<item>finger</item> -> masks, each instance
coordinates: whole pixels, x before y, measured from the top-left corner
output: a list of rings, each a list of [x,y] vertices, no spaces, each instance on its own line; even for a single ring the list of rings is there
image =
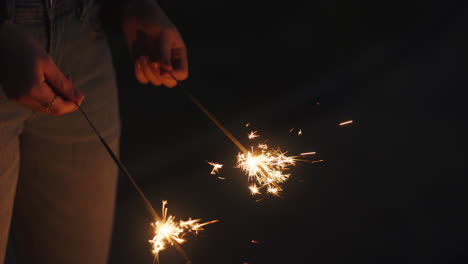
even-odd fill
[[[143,72],[142,66],[140,62],[140,60],[136,60],[135,63],[135,76],[138,81],[143,84],[147,84],[149,81],[146,76]]]
[[[45,78],[48,83],[52,89],[54,91],[58,94],[63,98],[77,103],[82,100],[83,96],[80,92],[75,89],[70,79],[66,78],[64,74],[62,73],[51,59],[47,59],[44,64],[44,70],[43,68]]]
[[[43,83],[41,89],[43,92],[41,98],[35,98],[39,104],[43,107],[46,113],[55,116],[66,114],[74,111],[78,108],[77,104],[81,103],[83,98],[78,99],[78,101],[64,100],[60,95],[55,93],[51,87],[47,83]],[[54,102],[47,108],[44,107],[43,104],[52,103],[50,102]]]
[[[80,107],[85,98],[85,96],[75,88],[74,84],[70,76],[68,75],[66,75],[66,77],[71,83],[73,87],[73,90],[75,94],[75,96],[79,97],[78,101],[74,102],[76,104]]]
[[[146,56],[142,56],[141,58],[140,56],[140,61],[142,68],[143,72],[148,80],[154,85],[159,87],[162,83],[162,81],[159,70],[155,66],[155,64],[151,63],[148,57]]]
[[[29,95],[23,96],[17,99],[18,103],[22,104],[35,111],[49,114],[55,116],[66,114],[74,111],[78,108],[75,102],[68,100],[64,100],[52,90],[52,89],[45,81],[39,85],[35,87]],[[46,107],[47,103],[51,106]]]
[[[188,67],[188,65],[187,52],[185,47],[181,47],[173,50],[173,61],[172,63],[174,70],[171,72],[178,81],[182,81],[187,79],[189,74]]]

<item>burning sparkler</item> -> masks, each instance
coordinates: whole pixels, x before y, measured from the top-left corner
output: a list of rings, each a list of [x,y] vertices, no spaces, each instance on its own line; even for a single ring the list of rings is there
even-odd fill
[[[291,166],[295,165],[296,161],[295,157],[288,156],[279,149],[270,151],[266,144],[259,144],[255,150],[253,147],[245,153],[239,153],[237,159],[237,167],[244,171],[248,175],[249,179],[252,183],[249,187],[252,194],[261,194],[260,189],[265,188],[267,193],[269,193],[278,196],[282,189],[280,184],[285,182],[291,175],[284,172]]]
[[[158,255],[162,250],[166,249],[168,245],[182,244],[182,243],[186,242],[185,235],[190,232],[192,232],[196,234],[203,229],[202,227],[209,224],[217,222],[219,220],[215,220],[203,223],[199,223],[202,219],[192,219],[190,218],[186,221],[182,221],[176,222],[175,217],[167,214],[167,201],[162,201],[162,218],[154,223],[150,224],[154,227],[155,235],[153,239],[149,240],[152,246],[152,252],[158,260]]]
[[[161,250],[165,249],[167,244],[175,245],[180,254],[184,257],[187,263],[192,263],[185,253],[178,245],[185,242],[184,235],[188,232],[196,232],[203,230],[203,226],[219,221],[217,220],[203,223],[199,223],[200,219],[190,219],[187,221],[182,221],[178,224],[174,221],[174,217],[172,216],[167,217],[167,209],[166,207],[167,201],[163,201],[163,217],[160,218],[143,192],[117,156],[112,150],[83,110],[78,104],[77,107],[87,121],[105,148],[120,170],[125,174],[139,194],[146,205],[148,210],[157,221],[153,224],[152,224],[155,229],[155,235],[151,242],[153,246],[153,252],[157,261],[159,262],[158,254]]]

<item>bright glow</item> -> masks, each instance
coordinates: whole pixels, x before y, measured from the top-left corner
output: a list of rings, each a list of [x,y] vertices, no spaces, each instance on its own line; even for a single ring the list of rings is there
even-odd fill
[[[162,219],[151,224],[154,228],[155,236],[149,241],[152,245],[152,252],[157,256],[159,252],[167,248],[168,245],[181,244],[187,241],[184,238],[187,232],[192,232],[196,233],[202,230],[205,225],[217,222],[219,220],[214,220],[209,222],[199,223],[202,219],[190,219],[186,221],[182,221],[182,220],[177,223],[174,216],[167,216],[167,201],[162,201]]]
[[[269,151],[267,144],[262,144],[256,152],[253,148],[245,154],[241,153],[238,154],[237,167],[244,171],[248,176],[251,183],[250,188],[252,194],[260,194],[261,189],[265,188],[267,193],[268,193],[278,196],[282,189],[279,185],[286,181],[291,175],[284,172],[291,166],[295,165],[296,161],[294,157],[287,156],[279,150]]]

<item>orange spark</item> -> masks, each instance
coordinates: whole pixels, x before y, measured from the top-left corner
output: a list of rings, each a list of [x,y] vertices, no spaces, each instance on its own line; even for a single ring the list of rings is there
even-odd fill
[[[353,120],[348,120],[350,121],[346,121],[339,124],[341,126],[347,125],[353,123]]]
[[[257,131],[252,131],[252,132],[248,134],[248,138],[251,139],[253,139],[258,137],[261,136],[257,134]]]

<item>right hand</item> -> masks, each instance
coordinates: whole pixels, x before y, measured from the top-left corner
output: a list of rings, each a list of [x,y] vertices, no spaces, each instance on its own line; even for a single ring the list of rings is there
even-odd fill
[[[0,82],[7,97],[11,100],[17,103],[35,111],[57,116],[69,113],[75,111],[84,99],[84,96],[74,88],[72,81],[63,74],[58,68],[52,59],[37,41],[22,31],[14,24],[6,23],[0,26]],[[47,108],[43,105],[51,102],[56,98],[53,104]]]

